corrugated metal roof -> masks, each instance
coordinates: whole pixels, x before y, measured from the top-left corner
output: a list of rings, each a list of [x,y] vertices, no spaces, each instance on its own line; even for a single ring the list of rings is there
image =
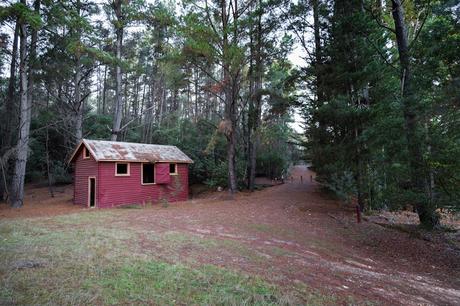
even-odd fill
[[[83,139],[82,143],[88,148],[90,152],[97,161],[122,161],[145,162],[167,162],[190,163],[194,162],[185,154],[181,150],[174,146],[166,145],[146,144],[125,142],[107,141]],[[77,152],[80,145],[76,150]]]

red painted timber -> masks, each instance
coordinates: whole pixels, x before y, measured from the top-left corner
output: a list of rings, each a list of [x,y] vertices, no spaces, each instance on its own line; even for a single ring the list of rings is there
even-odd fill
[[[141,185],[141,163],[134,162],[130,164],[130,176],[115,176],[115,162],[99,162],[98,171],[99,172],[97,184],[97,206],[102,208],[130,204],[141,204],[150,203],[155,204],[164,199],[170,202],[187,200],[188,196],[188,164],[177,164],[177,175],[171,175],[171,182],[168,184],[157,184]],[[169,170],[169,164],[166,164]],[[160,162],[155,165],[158,166]]]
[[[96,190],[98,183],[98,164],[92,156],[88,159],[83,159],[83,151],[81,148],[79,153],[77,152],[78,156],[75,161],[74,182],[74,204],[88,205],[88,176],[96,177]]]
[[[157,163],[155,166],[156,183],[159,184],[169,184],[171,183],[171,179],[169,163]]]

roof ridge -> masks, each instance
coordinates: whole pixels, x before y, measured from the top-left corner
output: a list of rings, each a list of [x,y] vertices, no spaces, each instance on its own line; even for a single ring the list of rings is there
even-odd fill
[[[157,144],[145,143],[130,142],[122,141],[102,140],[92,139],[85,139],[87,138],[81,140],[86,141],[90,141],[103,142],[112,143],[127,144],[144,145],[152,145],[159,146],[172,147],[177,147],[178,146],[172,145]]]

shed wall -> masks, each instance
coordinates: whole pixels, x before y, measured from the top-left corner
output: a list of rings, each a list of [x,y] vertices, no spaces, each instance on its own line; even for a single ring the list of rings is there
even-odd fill
[[[97,192],[98,198],[97,203],[97,207],[110,207],[127,204],[142,204],[151,201],[152,204],[156,204],[160,199],[165,198],[170,202],[187,200],[188,196],[188,164],[177,164],[178,175],[171,175],[171,180],[170,184],[160,185],[161,184],[147,185],[141,185],[141,163],[133,162],[130,165],[130,176],[115,176],[115,162],[99,162],[99,178],[97,182],[98,187]]]
[[[78,156],[75,161],[74,182],[74,204],[88,205],[88,177],[92,176],[96,178],[96,193],[98,189],[98,164],[92,156],[88,159],[83,159],[83,151],[81,148],[79,153],[78,151]]]

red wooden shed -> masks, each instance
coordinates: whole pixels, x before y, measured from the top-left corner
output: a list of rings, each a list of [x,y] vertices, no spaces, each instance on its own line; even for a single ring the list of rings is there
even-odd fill
[[[194,162],[175,146],[106,141],[83,139],[75,150],[69,161],[75,164],[74,181],[74,203],[91,207],[105,208],[121,205],[155,203],[161,200],[174,201],[182,201],[188,199],[188,164]]]

